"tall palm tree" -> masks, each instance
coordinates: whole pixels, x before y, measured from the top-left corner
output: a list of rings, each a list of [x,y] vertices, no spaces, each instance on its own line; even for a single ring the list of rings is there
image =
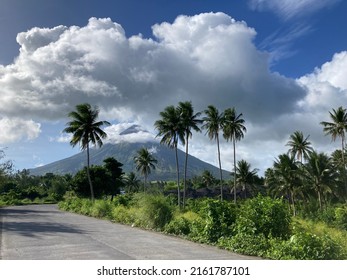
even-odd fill
[[[179,108],[177,108],[179,112],[181,125],[184,132],[185,140],[185,142],[184,140],[186,150],[185,151],[185,160],[184,173],[183,196],[183,208],[185,208],[186,186],[187,173],[188,159],[188,154],[189,140],[192,136],[192,130],[197,131],[195,132],[200,132],[199,123],[200,125],[203,121],[197,118],[202,114],[200,112],[194,113],[194,110],[191,102],[189,101],[185,101],[187,102],[179,102],[178,107]]]
[[[219,164],[220,176],[221,200],[223,200],[223,185],[222,181],[223,179],[222,174],[222,170],[220,154],[220,148],[219,133],[222,128],[222,122],[224,117],[224,113],[219,113],[218,109],[212,105],[209,105],[207,109],[204,112],[206,116],[203,119],[204,125],[203,123],[202,129],[206,129],[208,136],[210,140],[216,139],[217,145],[218,160]]]
[[[247,195],[247,188],[253,188],[255,180],[258,170],[256,169],[251,170],[251,164],[244,160],[241,160],[237,162],[236,175],[237,180],[237,184],[241,186],[244,193],[244,196],[246,199]]]
[[[319,205],[321,210],[323,209],[322,204],[323,206],[323,197],[329,193],[333,192],[333,187],[335,187],[337,182],[336,172],[333,167],[332,163],[330,159],[326,154],[322,153],[318,153],[314,151],[311,154],[305,166],[305,180],[314,190],[317,193]]]
[[[180,118],[180,114],[177,108],[171,105],[165,108],[164,111],[160,112],[161,119],[157,120],[154,125],[158,133],[156,137],[161,137],[160,143],[166,145],[175,150],[176,165],[177,179],[178,203],[179,207],[181,205],[180,198],[180,183],[179,168],[178,155],[177,151],[178,141],[185,142],[184,135],[184,130],[181,123]]]
[[[325,133],[325,135],[331,135],[333,141],[335,141],[337,137],[341,137],[341,141],[342,149],[341,147],[342,154],[343,170],[342,168],[344,181],[346,196],[347,194],[347,187],[346,168],[346,164],[344,155],[345,145],[345,134],[347,130],[347,114],[346,109],[341,106],[340,107],[336,109],[331,109],[334,111],[330,112],[329,111],[331,122],[322,121],[324,122],[319,123],[324,126],[323,130]]]
[[[91,198],[94,202],[94,193],[93,186],[90,175],[90,157],[89,152],[90,148],[89,144],[91,143],[100,147],[103,145],[102,139],[105,139],[108,135],[100,128],[105,125],[110,125],[110,123],[106,121],[98,121],[99,109],[96,105],[93,109],[89,103],[87,103],[76,105],[76,111],[71,111],[68,115],[72,120],[65,125],[67,126],[62,132],[73,134],[70,143],[73,147],[79,143],[82,150],[87,150],[87,173],[88,181],[90,186]]]
[[[290,139],[287,143],[286,145],[291,147],[290,148],[288,152],[292,155],[290,156],[295,157],[302,163],[304,158],[306,160],[308,159],[311,152],[313,152],[313,149],[310,141],[308,141],[309,136],[305,137],[304,137],[302,132],[300,131],[295,131],[294,133],[290,135]]]
[[[144,192],[145,190],[148,175],[151,173],[151,169],[155,169],[155,165],[157,161],[154,157],[148,150],[147,148],[140,148],[142,149],[138,150],[136,155],[134,159],[136,166],[136,170],[141,172],[140,173],[144,176]]]
[[[245,121],[242,117],[242,112],[241,114],[237,114],[235,108],[229,108],[224,111],[224,117],[222,122],[223,136],[227,141],[231,140],[233,143],[234,165],[234,202],[236,205],[236,149],[236,141],[240,140],[244,137],[244,133],[247,131],[245,126],[244,125]]]

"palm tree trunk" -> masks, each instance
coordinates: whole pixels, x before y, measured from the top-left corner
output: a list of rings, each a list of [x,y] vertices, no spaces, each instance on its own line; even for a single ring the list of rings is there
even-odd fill
[[[319,187],[318,185],[317,192],[318,198],[320,210],[322,211],[323,210],[322,201],[321,192],[319,188]]]
[[[236,205],[236,148],[235,133],[233,136],[233,142],[234,158],[234,202]]]
[[[144,194],[146,191],[146,185],[147,177],[148,176],[144,175]]]
[[[188,135],[187,133],[186,140],[186,144],[185,159],[184,174],[184,178],[183,195],[183,209],[185,209],[186,192],[186,183],[187,171],[188,155]]]
[[[178,198],[178,204],[179,208],[181,207],[180,202],[180,185],[179,170],[178,155],[177,148],[177,144],[175,144],[175,149],[176,165],[177,178],[177,182]]]
[[[347,199],[347,184],[346,167],[344,154],[345,148],[345,135],[343,134],[341,138],[342,138],[342,156],[343,168],[342,168],[344,184],[345,188],[346,196]]]
[[[218,158],[219,163],[220,177],[220,182],[221,198],[221,202],[223,199],[223,186],[222,169],[221,165],[220,148],[219,139],[219,135],[217,132],[216,138],[217,142]]]
[[[292,190],[291,192],[291,196],[292,204],[293,212],[293,216],[296,216],[296,212],[295,203],[294,194]]]
[[[89,148],[89,144],[87,144],[87,175],[90,188],[91,195],[91,199],[94,204],[94,194],[93,187],[90,175],[90,161]]]

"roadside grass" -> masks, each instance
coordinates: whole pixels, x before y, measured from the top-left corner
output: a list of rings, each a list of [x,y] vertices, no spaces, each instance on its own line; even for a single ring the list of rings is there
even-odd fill
[[[115,197],[114,201],[106,200],[96,200],[94,204],[88,199],[83,199],[70,195],[58,204],[60,209],[98,218],[107,219],[115,222],[162,232],[167,234],[174,235],[193,241],[217,246],[241,254],[257,256],[269,259],[299,259],[308,260],[347,259],[347,231],[342,229],[332,227],[323,222],[317,222],[297,217],[293,218],[288,212],[288,207],[282,200],[259,196],[255,198],[246,200],[236,206],[233,203],[211,199],[201,199],[187,204],[186,211],[179,210],[170,197],[142,193],[133,195],[122,195]]]
[[[58,202],[55,199],[48,197],[31,199],[27,198],[21,199],[15,198],[11,198],[4,196],[0,196],[0,207],[12,206],[23,205],[42,204],[54,204]]]

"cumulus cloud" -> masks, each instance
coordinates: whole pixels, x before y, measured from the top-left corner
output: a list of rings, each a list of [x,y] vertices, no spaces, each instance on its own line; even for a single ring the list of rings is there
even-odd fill
[[[0,144],[5,144],[9,143],[16,142],[23,139],[31,140],[37,137],[41,131],[40,128],[40,124],[35,122],[31,120],[24,120],[17,118],[0,118]]]
[[[249,0],[249,4],[252,9],[261,11],[266,10],[274,11],[277,15],[286,20],[296,17],[313,13],[317,11],[331,6],[342,0],[319,0],[321,1],[313,0],[280,0],[282,1],[274,0]]]
[[[152,122],[164,106],[176,103],[181,100],[191,100],[199,110],[212,103],[218,106],[238,106],[255,122],[282,113],[291,111],[304,92],[291,80],[269,71],[268,66],[268,54],[258,51],[252,42],[257,33],[244,22],[240,22],[223,13],[207,13],[190,17],[181,15],[172,23],[161,23],[153,26],[153,39],[146,39],[139,35],[127,38],[122,27],[110,19],[101,19],[91,18],[85,27],[69,27],[59,26],[51,29],[37,28],[18,34],[17,41],[21,46],[19,55],[13,64],[0,67],[1,113],[10,116],[19,115],[40,119],[61,119],[78,103],[87,102],[99,105],[108,116],[122,117],[123,120],[134,121],[142,115]]]
[[[153,141],[153,122],[159,118],[159,112],[169,105],[175,105],[180,101],[190,100],[198,112],[213,104],[221,110],[235,106],[238,112],[242,112],[246,121],[248,132],[238,148],[241,157],[257,164],[264,158],[270,159],[285,142],[290,133],[298,129],[308,129],[310,135],[318,135],[318,129],[311,122],[319,124],[320,118],[344,99],[346,95],[346,53],[341,53],[313,73],[297,80],[290,79],[269,70],[270,54],[258,50],[254,44],[255,30],[242,21],[237,21],[223,13],[206,13],[193,16],[180,16],[172,23],[165,22],[152,26],[153,38],[144,38],[140,35],[127,37],[121,25],[108,18],[104,19],[91,18],[86,26],[60,26],[53,28],[34,28],[18,35],[17,40],[20,45],[20,54],[11,65],[0,66],[0,126],[10,127],[9,122],[22,125],[22,129],[14,131],[8,128],[11,135],[2,132],[2,142],[7,142],[25,138],[32,139],[40,133],[40,122],[52,120],[65,122],[67,113],[74,109],[76,104],[88,102],[101,108],[100,117],[117,123],[105,129],[109,136],[109,142],[116,143],[123,141]],[[194,136],[199,141],[189,150],[205,160],[215,163],[214,143],[208,141],[207,136]],[[123,130],[135,123],[140,124],[148,130],[126,135],[119,135]],[[228,159],[233,151],[228,143],[222,143],[223,150],[222,157]],[[65,142],[69,139],[65,134],[50,140]],[[230,159],[225,167],[230,168]],[[328,98],[328,103],[322,100]]]

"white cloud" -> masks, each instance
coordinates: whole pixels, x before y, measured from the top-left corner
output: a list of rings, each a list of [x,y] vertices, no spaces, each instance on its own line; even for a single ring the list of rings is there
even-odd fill
[[[269,10],[275,12],[279,16],[285,20],[299,16],[310,14],[322,9],[329,7],[342,0],[318,0],[320,1],[314,0],[280,0],[282,1],[274,0],[249,0],[249,4],[252,9],[261,11],[265,10]]]
[[[125,130],[137,124],[133,123],[119,123],[121,124],[116,124],[106,127],[105,127],[104,131],[106,132],[108,136],[106,140],[103,142],[108,143],[112,143],[114,144],[123,142],[134,143],[140,142],[141,143],[156,141],[155,136],[151,133],[142,129],[140,129],[131,133],[126,134],[122,134]]]
[[[109,19],[101,19],[91,18],[87,26],[79,27],[34,28],[18,35],[17,39],[21,46],[20,54],[13,64],[0,67],[1,112],[9,117],[14,115],[40,119],[62,119],[78,103],[89,102],[100,106],[104,114],[113,113],[114,118],[119,118],[123,121],[133,121],[144,118],[153,121],[158,115],[158,111],[167,105],[176,103],[181,100],[192,100],[199,110],[212,103],[224,107],[235,105],[255,121],[270,117],[274,114],[291,111],[296,102],[304,93],[294,82],[268,70],[268,55],[257,50],[253,43],[256,32],[244,22],[239,22],[222,13],[208,13],[190,17],[181,15],[172,23],[157,24],[153,26],[153,33],[156,40],[142,38],[141,36],[126,37],[123,28]],[[264,108],[260,115],[258,111],[260,106]]]
[[[252,163],[254,168],[265,168],[279,153],[286,152],[285,144],[290,134],[296,130],[301,130],[320,146],[325,140],[319,122],[325,118],[331,108],[346,104],[346,53],[341,53],[313,73],[296,80],[289,79],[269,70],[270,55],[255,48],[253,41],[256,35],[255,30],[223,13],[207,13],[194,16],[180,16],[172,23],[161,23],[153,26],[154,39],[146,39],[140,35],[127,38],[122,27],[110,19],[91,18],[85,27],[34,28],[18,35],[17,39],[21,47],[19,55],[12,65],[0,66],[0,126],[8,127],[6,133],[1,132],[1,143],[35,138],[41,132],[39,123],[47,120],[66,121],[66,117],[76,104],[87,102],[101,107],[100,117],[118,123],[104,129],[109,135],[109,142],[117,143],[121,141],[153,141],[153,122],[160,117],[158,113],[168,105],[175,105],[180,101],[190,100],[197,111],[204,110],[210,103],[222,110],[235,106],[237,111],[243,113],[248,131],[244,140],[238,143],[238,159],[244,158]],[[216,164],[216,149],[206,136],[193,136],[190,152],[200,158]],[[231,169],[232,149],[230,143],[222,143],[222,155],[225,167]],[[123,135],[118,134],[136,122],[149,131]],[[70,141],[66,135],[60,135],[55,141]],[[23,129],[13,130],[15,124],[21,124]]]
[[[9,143],[16,142],[23,139],[31,140],[37,137],[41,131],[40,128],[40,124],[35,122],[32,120],[24,120],[17,118],[0,118],[0,144],[5,144]]]

